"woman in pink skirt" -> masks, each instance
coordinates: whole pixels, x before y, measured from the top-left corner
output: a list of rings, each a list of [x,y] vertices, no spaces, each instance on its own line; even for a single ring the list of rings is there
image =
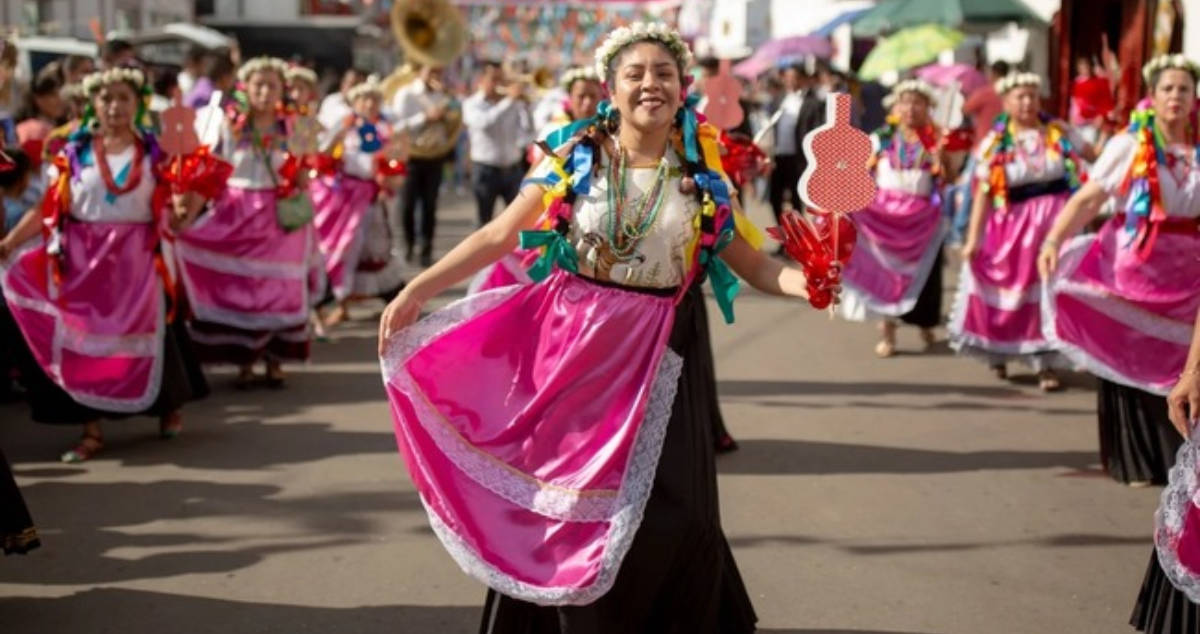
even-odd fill
[[[886,358],[895,355],[897,320],[917,326],[927,348],[935,341],[933,330],[942,320],[942,294],[941,251],[949,227],[936,200],[936,191],[945,176],[939,131],[932,124],[929,114],[934,98],[933,88],[919,79],[898,83],[888,98],[894,104],[886,125],[871,136],[877,150],[873,165],[878,188],[874,204],[853,215],[858,232],[857,245],[844,271],[842,315],[858,322],[874,316],[880,318],[881,339],[876,348],[876,355]]]
[[[612,107],[580,129],[571,144],[533,170],[546,184],[528,184],[509,208],[412,281],[384,311],[379,349],[398,442],[436,535],[463,570],[490,587],[481,630],[484,634],[598,632],[748,633],[754,631],[755,614],[720,526],[715,474],[703,370],[692,363],[704,341],[688,326],[703,302],[699,281],[708,279],[728,321],[737,285],[731,268],[761,291],[804,298],[805,276],[754,249],[739,232],[727,184],[703,157],[716,157],[717,130],[698,123],[681,81],[692,57],[681,37],[664,25],[639,23],[615,31],[597,51],[597,69],[612,95]],[[416,322],[425,302],[513,250],[518,242],[543,249],[531,272],[534,284],[506,286],[469,297]],[[543,214],[549,226],[534,230]]]
[[[1100,377],[1099,416],[1101,459],[1115,480],[1135,485],[1164,484],[1180,440],[1171,429],[1163,399],[1184,367],[1191,321],[1200,306],[1200,180],[1195,119],[1196,67],[1179,55],[1152,60],[1145,73],[1153,94],[1132,113],[1129,131],[1112,138],[1092,169],[1090,182],[1075,195],[1044,240],[1039,265],[1050,284],[1043,326],[1046,338],[1076,365]],[[1095,218],[1102,204],[1114,198],[1118,212],[1097,234],[1069,239]]]
[[[348,100],[354,110],[331,134],[333,145],[340,147],[340,171],[314,179],[309,189],[314,205],[314,222],[329,284],[336,306],[324,319],[323,326],[336,325],[346,317],[348,300],[358,297],[380,297],[389,302],[403,285],[403,266],[400,258],[392,257],[392,242],[386,219],[385,196],[402,185],[402,163],[394,159],[396,147],[391,129],[381,117],[382,85],[371,78],[348,91]]]
[[[190,328],[204,361],[234,363],[241,368],[235,385],[248,389],[257,382],[252,366],[261,359],[266,365],[266,385],[283,387],[282,361],[306,361],[310,348],[309,311],[321,297],[324,279],[310,212],[297,197],[306,195],[306,173],[287,149],[288,129],[282,103],[287,65],[282,60],[262,57],[249,60],[238,72],[245,89],[244,97],[235,100],[239,105],[219,121],[220,133],[215,153],[234,165],[225,194],[191,227],[182,233],[176,244],[177,260],[193,317]],[[208,118],[202,110],[196,125],[205,126]]]
[[[1137,630],[1151,634],[1200,634],[1200,501],[1200,449],[1195,436],[1195,429],[1200,420],[1200,313],[1198,313],[1185,363],[1177,381],[1166,400],[1169,420],[1183,440],[1177,464],[1170,469],[1168,482],[1155,515],[1154,547],[1130,621]]]
[[[1005,113],[998,117],[991,133],[982,140],[977,177],[979,184],[962,253],[964,262],[948,328],[952,346],[961,353],[985,359],[1002,379],[1006,377],[1008,361],[1024,362],[1038,372],[1040,388],[1047,391],[1059,389],[1060,382],[1054,368],[1064,363],[1052,343],[1042,333],[1042,289],[1036,268],[1037,250],[1080,179],[1080,156],[1093,153],[1063,122],[1051,120],[1040,111],[1040,77],[1027,73],[1008,76],[997,83],[997,92],[1004,97]]]
[[[4,301],[0,306],[0,342],[16,362],[36,422],[83,426],[83,437],[60,458],[64,462],[87,461],[104,447],[101,420],[147,415],[159,418],[159,435],[170,439],[181,432],[183,420],[179,410],[185,402],[205,395],[207,387],[185,331],[173,321],[178,312],[173,281],[163,255],[164,241],[199,212],[205,200],[194,193],[172,192],[160,179],[164,154],[145,126],[149,92],[142,70],[116,68],[88,76],[84,86],[91,100],[79,130],[53,160],[41,213],[32,210],[0,243],[0,282]],[[41,233],[44,239],[20,247]]]

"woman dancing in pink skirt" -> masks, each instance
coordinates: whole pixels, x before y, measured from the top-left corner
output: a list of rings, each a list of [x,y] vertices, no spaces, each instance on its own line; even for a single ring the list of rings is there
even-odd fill
[[[311,220],[311,209],[298,200],[306,185],[306,172],[287,150],[288,127],[281,104],[288,66],[282,60],[261,57],[250,60],[239,69],[239,79],[245,86],[245,96],[221,123],[220,139],[215,152],[235,167],[224,195],[191,228],[181,233],[176,245],[180,273],[194,318],[189,327],[204,361],[234,363],[241,369],[235,385],[244,389],[256,384],[253,365],[263,359],[267,367],[266,384],[272,387],[284,386],[283,360],[306,361],[310,350],[309,311],[322,296],[324,277]]]
[[[348,100],[354,110],[331,134],[334,146],[340,146],[340,170],[315,179],[309,187],[314,206],[314,222],[329,284],[336,306],[325,318],[323,325],[327,327],[337,324],[347,316],[347,304],[350,299],[378,296],[389,302],[403,285],[403,266],[400,259],[392,256],[383,196],[398,189],[402,183],[403,175],[396,167],[388,168],[389,162],[401,166],[397,159],[391,159],[397,140],[379,112],[383,98],[382,85],[372,77],[348,91]]]
[[[997,82],[997,92],[1004,96],[1005,113],[998,117],[993,130],[982,142],[977,177],[979,184],[962,253],[964,262],[948,328],[951,344],[958,352],[985,359],[1002,379],[1007,377],[1007,362],[1017,360],[1031,366],[1038,372],[1040,388],[1047,391],[1059,389],[1060,383],[1054,368],[1064,363],[1052,343],[1042,333],[1042,289],[1036,268],[1037,250],[1072,192],[1079,184],[1080,156],[1093,153],[1063,122],[1049,120],[1040,110],[1040,77],[1032,74],[1014,74]]]
[[[933,102],[933,88],[919,79],[898,83],[888,98],[893,104],[887,124],[871,136],[877,150],[874,167],[878,190],[874,204],[853,215],[858,231],[858,242],[844,272],[842,316],[859,322],[870,317],[880,317],[881,340],[876,347],[876,355],[886,358],[895,355],[897,320],[917,326],[927,347],[935,343],[933,328],[940,324],[942,313],[942,245],[949,229],[935,198],[938,184],[946,177],[939,133],[930,120],[929,112]]]
[[[4,302],[0,306],[0,338],[18,366],[35,422],[83,425],[83,435],[77,445],[60,456],[65,463],[88,460],[104,447],[100,420],[142,415],[159,417],[161,437],[172,438],[182,430],[181,408],[186,401],[203,396],[208,390],[186,333],[176,323],[175,286],[163,256],[164,241],[198,214],[205,201],[198,194],[173,192],[159,178],[164,157],[154,137],[144,128],[149,92],[142,70],[119,67],[89,76],[84,85],[91,100],[79,130],[55,158],[48,174],[50,183],[40,214],[31,210],[0,244],[0,258],[9,258],[0,270]],[[40,233],[45,237],[10,257],[14,248]]]
[[[737,284],[730,267],[757,288],[776,295],[806,296],[804,275],[761,254],[738,232],[727,183],[703,157],[718,157],[715,129],[698,123],[681,81],[691,56],[681,37],[664,25],[640,23],[615,31],[597,53],[597,68],[613,97],[596,120],[580,122],[570,144],[533,171],[545,184],[528,184],[508,209],[411,282],[384,311],[379,349],[398,442],[436,534],[464,571],[491,587],[481,629],[484,633],[644,632],[749,633],[757,620],[720,525],[703,371],[692,362],[703,342],[688,325],[704,299],[697,284],[707,277],[728,320]],[[537,283],[499,288],[472,296],[416,322],[424,302],[513,250],[520,243],[543,248],[530,274]],[[544,213],[549,225],[534,231]]]
[[[1153,94],[1132,113],[1129,130],[1111,139],[1091,172],[1091,181],[1074,196],[1044,240],[1038,266],[1050,283],[1044,323],[1045,337],[1075,364],[1100,378],[1099,419],[1101,457],[1107,471],[1116,480],[1134,485],[1163,484],[1180,442],[1168,420],[1164,397],[1184,368],[1191,321],[1200,307],[1200,176],[1195,118],[1197,67],[1179,55],[1153,60],[1144,73]],[[1102,204],[1114,197],[1118,213],[1098,233],[1067,241],[1096,217]]]

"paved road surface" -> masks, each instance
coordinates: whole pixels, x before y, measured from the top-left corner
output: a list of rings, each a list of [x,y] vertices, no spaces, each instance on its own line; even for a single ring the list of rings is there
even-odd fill
[[[743,449],[720,462],[724,524],[767,634],[1122,633],[1150,551],[1151,518],[1159,491],[1126,489],[1097,474],[1093,383],[1085,377],[1070,377],[1067,392],[1044,397],[1027,375],[1010,384],[997,381],[979,364],[954,357],[945,348],[879,362],[871,353],[875,332],[865,325],[836,322],[801,305],[750,293],[739,301],[736,326],[713,325],[724,414]],[[43,536],[44,548],[26,557],[0,559],[0,630],[6,634],[85,633],[333,632],[407,634],[474,632],[483,589],[460,573],[432,536],[397,455],[373,349],[377,306],[365,306],[327,343],[318,344],[311,365],[294,369],[288,391],[235,393],[229,371],[213,373],[214,396],[187,409],[186,434],[172,443],[154,440],[155,423],[147,418],[107,425],[108,450],[87,466],[61,466],[52,458],[72,440],[76,430],[32,425],[21,406],[0,406],[0,445],[10,457]],[[467,232],[473,210],[461,200],[445,210],[441,232],[448,242]],[[916,350],[916,332],[902,331],[901,350]]]

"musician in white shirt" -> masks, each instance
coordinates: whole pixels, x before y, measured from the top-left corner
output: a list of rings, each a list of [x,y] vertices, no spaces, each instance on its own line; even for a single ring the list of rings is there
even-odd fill
[[[533,137],[532,116],[524,93],[525,85],[520,82],[505,83],[503,67],[497,62],[490,61],[484,63],[477,91],[463,102],[463,119],[469,133],[472,182],[472,189],[476,199],[478,225],[482,226],[491,220],[497,198],[503,198],[505,205],[511,204],[518,192],[524,171],[522,160],[525,147]]]
[[[443,164],[449,156],[449,152],[443,156],[428,158],[409,158],[408,173],[400,200],[400,212],[405,243],[405,257],[410,264],[419,252],[421,266],[429,266],[432,262],[432,249],[436,223],[437,200],[442,178]],[[451,107],[451,98],[445,91],[442,79],[442,68],[425,65],[419,71],[419,77],[397,91],[390,105],[393,128],[415,134],[427,124],[442,121]],[[417,224],[417,206],[421,208]]]

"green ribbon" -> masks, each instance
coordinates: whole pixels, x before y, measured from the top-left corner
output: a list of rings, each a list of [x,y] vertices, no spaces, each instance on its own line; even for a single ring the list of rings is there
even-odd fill
[[[712,249],[702,249],[700,255],[700,263],[706,272],[716,300],[724,318],[726,324],[733,324],[735,320],[733,307],[734,301],[740,290],[740,282],[724,261],[718,255],[733,239],[733,233],[730,229],[722,233],[716,246]]]
[[[578,273],[578,254],[562,234],[554,230],[540,230],[536,231],[521,231],[520,236],[520,248],[527,250],[538,248],[542,248],[542,254],[528,271],[530,278],[535,282],[540,282],[551,274],[556,266],[561,269],[574,273]]]

